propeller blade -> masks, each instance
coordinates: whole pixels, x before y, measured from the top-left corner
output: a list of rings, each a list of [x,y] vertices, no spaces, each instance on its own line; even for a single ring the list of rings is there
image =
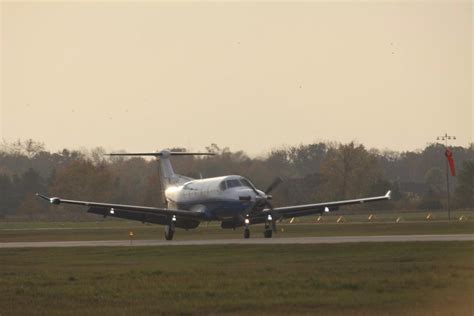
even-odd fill
[[[250,188],[256,193],[256,199],[254,205],[242,212],[241,216],[247,216],[252,214],[258,209],[263,206],[267,206],[270,210],[270,215],[275,215],[273,211],[273,205],[268,201],[273,198],[268,193],[276,188],[283,180],[279,177],[277,177],[266,190],[264,196],[253,186]],[[251,201],[251,198],[246,196],[239,196],[239,200],[244,201]],[[272,219],[272,228],[276,233],[276,216],[274,221]]]
[[[270,209],[270,213],[272,214],[273,217],[273,210],[274,208],[272,204],[267,200],[266,199],[265,206],[269,206],[267,207]]]
[[[256,195],[261,197],[261,196],[257,189],[252,185],[249,187],[254,191]],[[250,181],[252,180],[250,179],[249,179]]]
[[[264,194],[267,194],[271,192],[273,190],[284,181],[282,179],[281,177],[276,177],[272,183],[270,185],[264,192],[266,193]]]

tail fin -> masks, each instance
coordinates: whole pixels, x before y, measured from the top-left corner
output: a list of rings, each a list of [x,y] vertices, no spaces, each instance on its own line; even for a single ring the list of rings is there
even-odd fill
[[[162,151],[150,153],[113,153],[108,156],[153,156],[159,159],[161,169],[161,173],[162,183],[165,189],[171,186],[175,185],[179,185],[192,179],[181,175],[175,174],[169,158],[172,156],[202,155],[215,155],[215,153],[205,153],[183,152],[174,152],[166,150],[162,150]]]

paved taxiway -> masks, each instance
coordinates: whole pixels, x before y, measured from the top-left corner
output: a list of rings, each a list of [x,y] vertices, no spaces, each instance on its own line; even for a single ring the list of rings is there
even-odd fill
[[[194,240],[187,240],[183,241],[177,240],[170,241],[162,240],[133,240],[133,246],[182,246],[186,245],[190,246],[205,245],[244,245],[248,244],[255,245],[278,244],[321,244],[344,243],[377,242],[415,242],[438,241],[474,241],[474,234],[454,234],[452,235],[402,235],[380,236],[342,236],[320,237],[303,237],[281,238],[263,239],[265,238],[237,239]],[[130,240],[103,240],[99,241],[60,241],[38,242],[10,242],[0,243],[0,248],[28,248],[32,247],[36,248],[49,247],[70,247],[105,246],[130,246]]]

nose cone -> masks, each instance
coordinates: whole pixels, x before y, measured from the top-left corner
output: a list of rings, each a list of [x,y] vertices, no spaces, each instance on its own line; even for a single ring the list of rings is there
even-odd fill
[[[266,193],[262,191],[257,189],[256,191],[258,192],[261,197],[265,197],[268,195],[264,194]]]
[[[271,196],[267,195],[263,191],[259,190],[254,190],[250,188],[241,188],[237,193],[237,197],[240,201],[253,202],[259,204],[264,203],[269,199],[271,199]]]
[[[257,190],[258,194],[258,195],[254,193],[255,197],[255,201],[257,204],[258,205],[265,205],[269,198],[269,196],[265,194],[266,193],[260,190]]]

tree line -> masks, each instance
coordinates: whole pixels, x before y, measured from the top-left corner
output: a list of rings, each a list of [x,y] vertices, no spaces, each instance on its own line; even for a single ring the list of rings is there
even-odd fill
[[[392,200],[376,207],[397,210],[425,209],[436,210],[445,207],[447,194],[446,185],[444,146],[437,144],[429,144],[423,150],[400,152],[386,150],[368,149],[358,142],[342,143],[319,142],[278,148],[271,151],[264,157],[251,157],[242,151],[235,151],[212,144],[205,149],[217,153],[209,157],[196,157],[190,156],[172,157],[175,172],[195,178],[237,174],[245,176],[252,180],[257,187],[264,189],[278,175],[285,181],[273,194],[275,205],[287,205],[345,199],[384,194],[388,190],[392,190]],[[40,192],[65,198],[153,206],[163,206],[158,165],[155,160],[140,158],[107,157],[103,148],[76,150],[64,149],[55,153],[46,150],[44,144],[31,140],[18,141],[9,143],[4,141],[0,146],[0,218],[69,219],[86,219],[88,214],[73,206],[50,207],[35,197],[33,193]],[[474,144],[467,147],[451,147],[457,169],[457,177],[450,177],[453,199],[452,203],[455,208],[474,208]],[[373,208],[370,204],[351,207],[355,209]],[[185,151],[184,147],[171,150]]]

